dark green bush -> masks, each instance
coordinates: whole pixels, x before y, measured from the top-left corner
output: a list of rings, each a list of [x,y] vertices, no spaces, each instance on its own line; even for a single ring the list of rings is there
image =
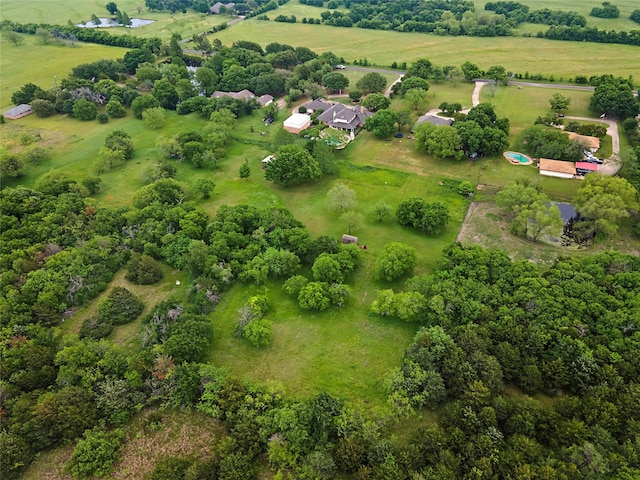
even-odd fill
[[[114,287],[108,297],[101,301],[98,306],[98,311],[102,317],[109,320],[116,325],[127,323],[138,317],[144,309],[144,303],[128,290],[123,287]]]

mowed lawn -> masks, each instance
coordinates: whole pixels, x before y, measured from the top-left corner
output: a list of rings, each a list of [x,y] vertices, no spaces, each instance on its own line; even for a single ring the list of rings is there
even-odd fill
[[[416,33],[404,33],[353,28],[332,27],[324,25],[292,24],[250,19],[217,33],[209,38],[218,38],[226,45],[230,45],[235,41],[248,39],[264,46],[273,42],[287,43],[296,46],[306,46],[319,53],[330,51],[350,62],[365,57],[379,66],[387,66],[394,62],[411,62],[420,58],[427,58],[437,65],[460,65],[468,60],[486,69],[493,65],[502,65],[508,70],[518,73],[553,75],[557,80],[562,77],[565,81],[578,75],[591,75],[609,73],[626,77],[640,75],[640,67],[638,61],[638,46],[553,41],[535,38],[513,37],[480,38],[476,37],[448,37]]]
[[[26,83],[34,83],[45,90],[49,90],[70,74],[73,67],[83,63],[89,63],[102,59],[115,59],[123,57],[127,49],[88,43],[77,43],[72,47],[53,45],[41,45],[34,35],[22,35],[24,42],[18,46],[8,43],[4,38],[0,39],[0,109],[4,110],[11,105],[11,95]]]

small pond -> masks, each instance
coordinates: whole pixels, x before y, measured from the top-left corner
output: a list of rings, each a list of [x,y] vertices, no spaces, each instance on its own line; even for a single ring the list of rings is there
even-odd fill
[[[101,24],[97,25],[90,21],[85,23],[78,24],[75,26],[82,28],[100,28],[119,27],[123,26],[114,19],[110,18],[100,18]],[[131,24],[129,28],[135,28],[144,26],[156,22],[153,20],[141,19],[135,18],[131,18]]]

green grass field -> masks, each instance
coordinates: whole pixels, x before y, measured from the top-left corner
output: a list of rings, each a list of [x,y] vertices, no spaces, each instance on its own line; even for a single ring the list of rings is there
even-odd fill
[[[40,45],[34,36],[23,35],[24,43],[18,46],[8,43],[4,38],[0,39],[0,109],[4,110],[11,105],[11,94],[28,82],[34,83],[46,90],[53,88],[55,82],[59,82],[71,72],[72,68],[82,63],[88,63],[101,59],[115,59],[123,57],[127,49],[87,43],[77,43],[72,47],[53,45]]]
[[[468,60],[485,69],[493,65],[502,65],[509,70],[520,73],[554,75],[557,81],[562,77],[565,81],[578,75],[591,75],[609,73],[626,77],[631,76],[640,77],[637,46],[554,41],[534,38],[514,37],[481,38],[473,37],[445,37],[423,34],[334,27],[322,25],[293,24],[262,21],[251,19],[217,33],[209,38],[218,38],[226,45],[231,45],[234,41],[243,40],[254,41],[264,46],[272,42],[284,42],[297,46],[306,46],[319,53],[330,51],[350,62],[365,57],[372,63],[382,66],[387,66],[394,62],[410,62],[420,58],[427,58],[437,65],[460,65]]]
[[[521,0],[520,2],[530,7],[530,10],[534,10],[546,8],[553,10],[573,11],[583,15],[587,21],[587,26],[594,27],[601,29],[628,30],[636,30],[640,29],[640,25],[630,20],[629,17],[633,10],[640,8],[636,0],[616,0],[611,2],[619,8],[620,12],[620,16],[616,19],[602,19],[589,16],[590,11],[595,7],[600,7],[603,0]],[[478,0],[474,2],[477,11],[484,11],[484,5],[492,0]],[[543,25],[535,25],[540,30],[546,30],[547,27]]]

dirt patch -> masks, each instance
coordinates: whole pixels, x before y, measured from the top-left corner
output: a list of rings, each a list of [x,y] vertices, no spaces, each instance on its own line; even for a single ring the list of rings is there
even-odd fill
[[[11,124],[3,126],[3,133],[1,136],[0,144],[11,153],[21,153],[27,145],[35,144],[41,147],[49,149],[53,149],[59,146],[63,139],[63,134],[55,131],[28,127],[18,124]]]
[[[131,480],[148,478],[158,460],[169,457],[181,457],[194,456],[203,460],[211,458],[215,441],[221,435],[222,428],[217,420],[193,411],[169,412],[162,414],[162,427],[156,431],[150,431],[143,426],[150,411],[143,414],[135,421],[136,428],[129,433],[129,438],[122,451],[122,460],[110,478]]]

